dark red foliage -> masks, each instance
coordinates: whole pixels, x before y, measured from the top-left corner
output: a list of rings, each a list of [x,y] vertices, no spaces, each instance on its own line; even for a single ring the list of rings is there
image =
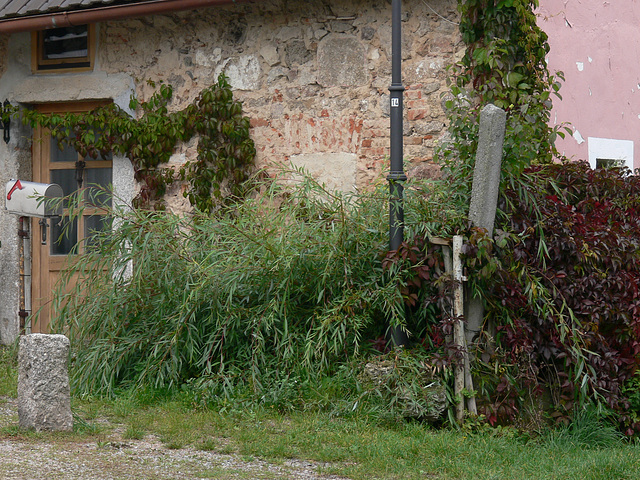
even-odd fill
[[[437,271],[442,261],[438,252],[422,236],[416,236],[409,242],[403,242],[398,250],[388,251],[382,261],[382,266],[385,271],[390,271],[398,267],[402,272],[402,278],[399,288],[403,298],[408,307],[417,307],[420,293],[424,291],[423,285],[427,284],[431,285],[438,277]]]
[[[621,393],[624,383],[632,377],[640,362],[640,298],[638,287],[640,280],[640,178],[616,169],[591,170],[584,162],[531,167],[524,175],[528,182],[520,185],[527,195],[508,189],[501,204],[507,219],[500,228],[515,234],[505,248],[495,250],[502,266],[490,278],[489,317],[496,319],[500,340],[512,361],[525,354],[538,372],[556,371],[552,378],[543,375],[538,380],[549,389],[556,389],[561,405],[569,412],[582,385],[577,385],[575,348],[580,347],[590,374],[587,387],[591,394],[598,395],[623,419],[630,404]],[[528,287],[526,278],[515,273],[524,271],[538,279],[548,293],[554,308],[543,317],[531,303],[543,298],[525,294]],[[559,323],[568,319],[578,337],[561,337]],[[553,312],[567,312],[567,307],[573,311],[573,319]],[[627,424],[624,430],[637,431],[636,424]]]
[[[484,294],[487,304],[488,330],[496,339],[477,353],[474,373],[481,411],[491,424],[512,423],[520,419],[526,405],[546,409],[547,417],[566,422],[579,402],[597,399],[615,413],[622,430],[631,436],[640,433],[640,393],[629,387],[640,362],[640,178],[618,169],[591,170],[585,163],[565,163],[530,167],[512,188],[504,188],[499,207],[503,215],[498,223],[494,242],[478,229],[470,229],[463,251],[469,277]],[[400,272],[399,288],[411,315],[419,321],[409,327],[425,348],[431,351],[433,366],[451,365],[460,361],[460,351],[451,346],[451,280],[444,274],[439,248],[416,236],[383,258],[383,268],[390,272]],[[432,314],[415,315],[431,308]]]

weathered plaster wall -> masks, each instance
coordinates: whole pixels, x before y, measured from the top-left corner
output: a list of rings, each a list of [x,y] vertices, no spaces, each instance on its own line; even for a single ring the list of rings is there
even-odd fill
[[[640,168],[640,72],[635,67],[640,60],[640,4],[634,1],[628,2],[599,1],[593,2],[556,0],[540,0],[539,25],[548,35],[551,49],[548,59],[550,70],[562,70],[567,78],[561,90],[562,101],[555,100],[551,120],[555,123],[570,122],[575,130],[574,136],[557,142],[558,149],[570,158],[592,160],[596,158],[627,158],[629,167]]]
[[[6,59],[7,57],[8,49],[9,35],[4,34],[0,34],[0,59]],[[5,61],[0,61],[0,77],[4,74],[6,70],[8,61],[4,60]]]
[[[4,211],[4,200],[0,207],[0,273],[2,280],[0,280],[0,344],[10,343],[18,336],[19,326],[18,312],[19,308],[19,256],[18,217]],[[4,193],[4,187],[10,178],[32,178],[31,159],[30,153],[31,143],[30,139],[31,133],[18,122],[12,122],[10,144],[0,141],[0,188]],[[25,33],[8,38],[3,36],[2,47],[4,51],[0,81],[0,99],[11,98],[13,101],[12,90],[29,73],[27,47],[24,42],[28,37]]]
[[[182,108],[223,71],[227,74],[251,121],[253,138],[258,148],[258,164],[281,163],[303,159],[308,169],[314,161],[322,162],[322,153],[334,163],[339,154],[347,171],[355,170],[355,186],[365,188],[382,168],[389,144],[389,96],[391,49],[391,3],[372,0],[344,0],[296,2],[273,0],[252,5],[206,9],[201,11],[107,23],[101,26],[99,64],[106,73],[127,72],[137,79],[137,95],[147,99],[153,90],[145,80],[163,81],[175,87],[174,108]],[[441,93],[445,91],[445,68],[462,50],[457,25],[456,1],[449,0],[405,0],[403,4],[403,82],[405,86],[405,157],[415,164],[431,161],[436,140],[443,132],[445,121],[441,104]],[[195,154],[192,148],[181,151],[181,160]],[[334,174],[342,174],[339,167]]]
[[[30,70],[30,34],[23,33],[0,39],[0,74],[0,100],[6,99],[24,106],[48,102],[111,99],[126,110],[131,92],[145,100],[155,91],[146,81],[165,82],[173,85],[175,94],[171,108],[182,109],[225,71],[252,124],[251,134],[258,150],[258,165],[292,162],[309,170],[321,181],[341,190],[365,189],[385,165],[389,150],[389,95],[391,56],[391,2],[374,0],[310,0],[303,2],[269,0],[257,3],[98,24],[97,58],[93,73],[33,75]],[[463,54],[463,46],[458,38],[456,0],[403,0],[403,81],[405,89],[404,157],[423,171],[438,170],[431,163],[435,142],[445,131],[441,95],[445,90],[446,66]],[[0,288],[0,343],[10,343],[18,333],[18,263],[17,218],[0,210],[0,266],[3,278]],[[31,130],[14,122],[10,145],[0,142],[0,186],[13,177],[31,179]],[[136,193],[130,161],[114,158],[114,184],[121,198],[130,198]],[[196,141],[180,147],[171,160],[176,167],[195,154]],[[169,207],[179,212],[189,207],[176,186],[168,194]]]

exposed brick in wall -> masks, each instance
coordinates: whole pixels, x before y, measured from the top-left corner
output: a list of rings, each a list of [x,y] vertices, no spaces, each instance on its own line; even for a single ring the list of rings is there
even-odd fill
[[[389,94],[391,53],[391,4],[374,0],[320,0],[300,2],[273,0],[252,5],[205,9],[195,12],[107,23],[101,27],[98,57],[99,68],[108,72],[129,72],[138,80],[137,95],[146,99],[152,91],[145,80],[162,81],[172,84],[175,90],[174,108],[182,108],[223,71],[229,76],[252,124],[252,134],[258,150],[258,163],[284,162],[296,154],[343,152],[357,154],[357,185],[362,188],[379,172],[389,151]],[[461,55],[463,48],[456,25],[456,0],[404,0],[403,5],[403,82],[405,86],[405,157],[413,163],[431,162],[436,140],[443,134],[445,122],[440,96],[445,90],[445,67]]]

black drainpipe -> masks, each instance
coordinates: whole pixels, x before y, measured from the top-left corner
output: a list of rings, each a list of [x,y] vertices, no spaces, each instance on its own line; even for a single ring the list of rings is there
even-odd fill
[[[401,71],[402,58],[401,47],[402,36],[401,31],[401,0],[392,0],[392,82],[389,88],[390,94],[390,172],[387,178],[389,182],[390,191],[389,212],[389,247],[391,251],[398,250],[403,242],[404,218],[403,192],[404,188],[403,183],[407,178],[403,170],[403,93],[405,89],[402,84]],[[396,346],[405,346],[408,341],[407,333],[399,327],[392,327],[389,332],[392,344]]]

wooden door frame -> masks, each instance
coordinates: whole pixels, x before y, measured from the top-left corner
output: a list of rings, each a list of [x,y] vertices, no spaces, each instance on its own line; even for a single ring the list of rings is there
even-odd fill
[[[45,255],[50,264],[44,265],[40,233],[39,218],[31,218],[31,289],[32,315],[28,320],[31,324],[31,332],[36,333],[49,333],[50,313],[52,297],[54,286],[51,281],[50,269],[52,265],[61,271],[68,262],[68,255],[51,256]],[[33,131],[32,160],[32,174],[34,182],[45,183],[50,183],[50,169],[51,144],[48,129],[38,126]],[[88,111],[111,102],[104,101],[82,101],[80,102],[72,102],[36,105],[35,109],[41,113],[65,113],[69,112],[78,113]],[[112,161],[93,165],[99,167],[108,165],[112,167]],[[50,247],[51,236],[49,228],[46,248]],[[36,312],[39,320],[34,324],[33,317]],[[79,235],[81,222],[78,222],[78,233]]]

